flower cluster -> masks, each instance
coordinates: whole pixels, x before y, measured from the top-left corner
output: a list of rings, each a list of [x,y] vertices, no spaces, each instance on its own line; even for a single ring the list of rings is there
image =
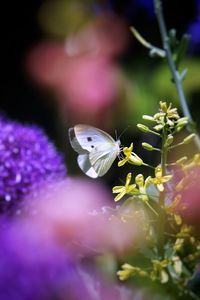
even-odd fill
[[[62,158],[60,154],[58,154],[53,144],[48,139],[41,129],[34,126],[25,126],[1,116],[0,119],[0,196],[0,211],[2,212],[14,207],[15,209],[20,201],[31,192],[37,193],[37,190],[43,182],[50,183],[56,180],[62,178],[66,175],[66,169]]]
[[[173,149],[192,142],[195,137],[194,132],[184,137],[181,141],[177,142],[175,137],[188,123],[188,118],[179,116],[177,109],[160,100],[160,107],[158,112],[152,116],[144,115],[143,120],[149,122],[152,126],[141,124],[137,126],[143,133],[150,133],[156,135],[160,140],[160,148],[155,147],[149,143],[143,142],[142,147],[148,151],[157,151],[160,155],[160,163],[156,166],[152,166],[145,163],[143,159],[133,152],[133,144],[129,147],[123,148],[122,153],[124,157],[119,161],[118,166],[120,167],[128,163],[135,167],[144,166],[154,170],[154,174],[151,172],[150,176],[145,177],[141,174],[135,175],[135,181],[132,183],[132,173],[127,174],[126,181],[124,185],[114,187],[112,192],[117,194],[114,201],[124,200],[123,206],[128,202],[138,203],[149,217],[146,220],[146,226],[142,228],[146,243],[138,251],[136,255],[142,255],[147,262],[146,266],[126,262],[122,265],[122,269],[117,272],[120,280],[125,280],[131,277],[144,278],[151,281],[170,286],[171,282],[177,286],[177,292],[181,295],[191,295],[187,287],[187,282],[190,277],[188,270],[194,270],[197,260],[200,256],[199,251],[200,247],[200,243],[190,222],[188,223],[190,213],[193,206],[197,209],[197,205],[192,204],[191,208],[188,202],[189,198],[189,194],[192,195],[192,202],[197,202],[197,192],[190,193],[197,185],[197,181],[199,177],[199,154],[195,154],[193,158],[189,159],[185,156],[178,159],[174,162],[169,162],[169,153]],[[194,211],[191,215],[195,215]]]

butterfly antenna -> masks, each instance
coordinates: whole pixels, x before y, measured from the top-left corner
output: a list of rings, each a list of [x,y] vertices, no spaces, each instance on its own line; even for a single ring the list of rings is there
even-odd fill
[[[128,125],[120,134],[118,138],[118,141],[122,135],[128,130],[129,127],[130,129],[130,125]]]
[[[123,179],[119,178],[120,184],[121,182],[124,186],[125,185],[125,181]]]
[[[118,140],[117,135],[117,130],[115,128],[115,136],[116,140]]]

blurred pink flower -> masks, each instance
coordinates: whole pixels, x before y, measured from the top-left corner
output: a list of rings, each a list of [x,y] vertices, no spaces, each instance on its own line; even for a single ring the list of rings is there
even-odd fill
[[[63,71],[65,68],[68,58],[64,50],[63,43],[59,42],[48,41],[44,41],[33,48],[33,49],[28,55],[26,61],[26,68],[32,79],[38,83],[46,87],[56,88],[62,76]]]
[[[199,183],[200,179],[200,168],[199,166],[195,166],[188,170],[188,173],[183,182],[182,187],[179,194],[181,196],[179,204],[177,209],[178,211],[181,215],[185,222],[186,222],[199,228],[200,228],[200,187]]]
[[[66,108],[73,112],[83,115],[90,113],[96,113],[109,106],[115,102],[118,93],[119,79],[119,71],[116,64],[105,56],[82,55],[69,57],[65,52],[64,45],[48,42],[46,42],[37,46],[28,57],[27,66],[29,72],[34,80],[40,84],[51,89],[54,93],[58,102],[62,108],[66,109]]]
[[[71,56],[84,54],[99,55],[105,56],[113,58],[121,54],[125,50],[128,45],[129,39],[129,29],[128,24],[125,24],[117,15],[111,14],[106,14],[97,16],[84,27],[80,32],[73,36],[67,38],[66,43],[66,49],[67,53]]]
[[[119,254],[133,246],[137,236],[138,226],[136,226],[136,220],[131,219],[131,222],[123,222],[120,214],[118,210],[112,209],[102,210],[102,207],[108,207],[113,201],[112,196],[102,184],[94,182],[90,180],[76,179],[66,179],[68,180],[55,184],[54,189],[47,189],[42,192],[37,202],[34,199],[34,204],[28,205],[32,198],[26,202],[28,214],[27,219],[35,227],[48,238],[55,240],[60,244],[65,245],[66,249],[75,255],[80,252],[90,255],[109,250]]]
[[[87,113],[96,113],[109,106],[114,103],[117,97],[118,91],[119,80],[117,67],[114,63],[110,61],[105,57],[95,57],[88,55],[84,55],[86,56],[73,57],[68,61],[68,65],[63,73],[63,75],[59,85],[58,92],[59,97],[62,102],[63,106],[66,104],[72,111],[76,112],[76,111],[82,114]]]
[[[51,89],[62,111],[70,113],[83,120],[88,118],[88,113],[92,119],[91,122],[102,117],[108,110],[112,110],[117,100],[121,84],[119,67],[116,62],[116,57],[125,49],[128,39],[128,28],[119,18],[114,15],[104,15],[106,16],[97,17],[78,33],[72,36],[68,36],[65,42],[61,43],[57,42],[44,42],[35,47],[29,54],[27,58],[26,67],[30,75],[35,81],[43,86]]]

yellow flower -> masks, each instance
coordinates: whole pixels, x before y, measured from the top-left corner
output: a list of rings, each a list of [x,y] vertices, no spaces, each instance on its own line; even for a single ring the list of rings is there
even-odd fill
[[[122,281],[126,280],[132,275],[134,271],[134,267],[129,264],[126,263],[122,265],[122,270],[120,270],[117,272],[117,276],[118,275],[120,280]]]
[[[131,143],[130,147],[125,147],[123,148],[123,152],[125,156],[122,160],[119,161],[118,165],[119,167],[124,165],[127,161],[128,162],[134,165],[138,165],[139,166],[143,164],[143,163],[142,159],[137,156],[133,151],[133,143]]]
[[[172,175],[168,175],[162,176],[162,170],[161,166],[158,166],[155,170],[155,178],[150,178],[150,180],[149,181],[157,186],[157,189],[161,192],[165,191],[164,190],[164,186],[163,183],[165,183],[169,181],[172,177]]]
[[[150,176],[148,177],[144,180],[144,176],[142,174],[138,174],[135,178],[135,182],[137,185],[139,189],[140,195],[141,193],[140,197],[144,202],[148,201],[147,191],[146,190],[149,184],[149,179],[151,178]]]
[[[121,266],[122,270],[120,270],[117,272],[117,276],[118,275],[120,280],[122,281],[126,280],[132,276],[138,275],[142,277],[147,277],[150,275],[147,272],[137,267],[135,267],[127,263],[126,263]]]
[[[154,120],[159,124],[155,126],[154,129],[158,131],[162,130],[162,129],[167,123],[170,127],[174,127],[175,123],[177,123],[177,120],[180,118],[177,112],[177,108],[172,108],[172,104],[170,103],[168,107],[166,103],[167,102],[164,102],[160,101],[160,111],[153,116]]]
[[[136,188],[136,184],[132,184],[130,185],[131,180],[132,176],[131,172],[130,174],[129,172],[126,178],[126,182],[124,186],[115,186],[112,191],[114,192],[112,193],[118,193],[118,194],[115,198],[115,199],[113,200],[118,201],[126,194],[132,194],[130,195],[137,194],[138,192],[138,190]]]
[[[163,112],[165,113],[167,118],[172,119],[178,119],[180,118],[177,112],[177,108],[171,108],[172,106],[171,102],[167,108],[167,106],[166,102],[164,102],[160,101],[160,107],[162,111]]]
[[[182,261],[181,261],[179,256],[173,256],[172,259],[174,269],[177,274],[177,275],[181,275],[182,271]]]
[[[157,260],[152,260],[153,268],[153,270],[150,275],[153,281],[154,280],[159,279],[161,283],[165,283],[168,282],[169,278],[168,274],[165,269],[169,265],[169,261],[166,259],[161,261]]]

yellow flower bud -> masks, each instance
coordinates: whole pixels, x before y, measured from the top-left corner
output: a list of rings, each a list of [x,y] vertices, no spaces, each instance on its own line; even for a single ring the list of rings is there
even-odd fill
[[[131,155],[128,160],[128,162],[134,165],[141,166],[143,163],[142,159],[137,156],[133,155]]]
[[[187,160],[188,159],[187,156],[183,156],[185,157],[182,157],[175,162],[180,165],[184,164]]]
[[[173,135],[171,134],[170,133],[167,137],[165,144],[165,146],[168,146],[172,144],[174,139]]]
[[[187,144],[191,142],[195,137],[196,136],[193,132],[193,134],[191,134],[185,138],[184,137],[183,144]]]
[[[188,117],[183,117],[177,120],[177,124],[178,128],[180,125],[182,127],[188,124]]]
[[[152,151],[154,150],[154,147],[148,143],[144,142],[143,141],[142,146],[145,150]]]
[[[161,124],[156,125],[154,128],[156,131],[159,131],[163,129],[163,125]]]
[[[138,129],[141,131],[146,133],[150,131],[148,127],[142,124],[137,124]]]
[[[138,174],[135,178],[135,183],[140,187],[144,185],[144,176],[142,174]]]
[[[117,274],[120,280],[123,281],[128,279],[134,272],[134,267],[127,263],[126,263],[124,264],[123,264],[121,268],[123,269],[118,271],[117,270]]]
[[[161,120],[165,117],[165,113],[161,112],[157,113],[156,113],[153,118],[156,120]]]
[[[152,116],[146,115],[144,115],[142,116],[143,120],[150,121],[156,122],[155,121],[155,120]]]
[[[166,113],[168,108],[167,109],[167,105],[166,102],[161,101],[159,102],[161,110]]]
[[[174,121],[173,121],[168,118],[167,120],[167,124],[171,127],[175,126],[174,125]]]

